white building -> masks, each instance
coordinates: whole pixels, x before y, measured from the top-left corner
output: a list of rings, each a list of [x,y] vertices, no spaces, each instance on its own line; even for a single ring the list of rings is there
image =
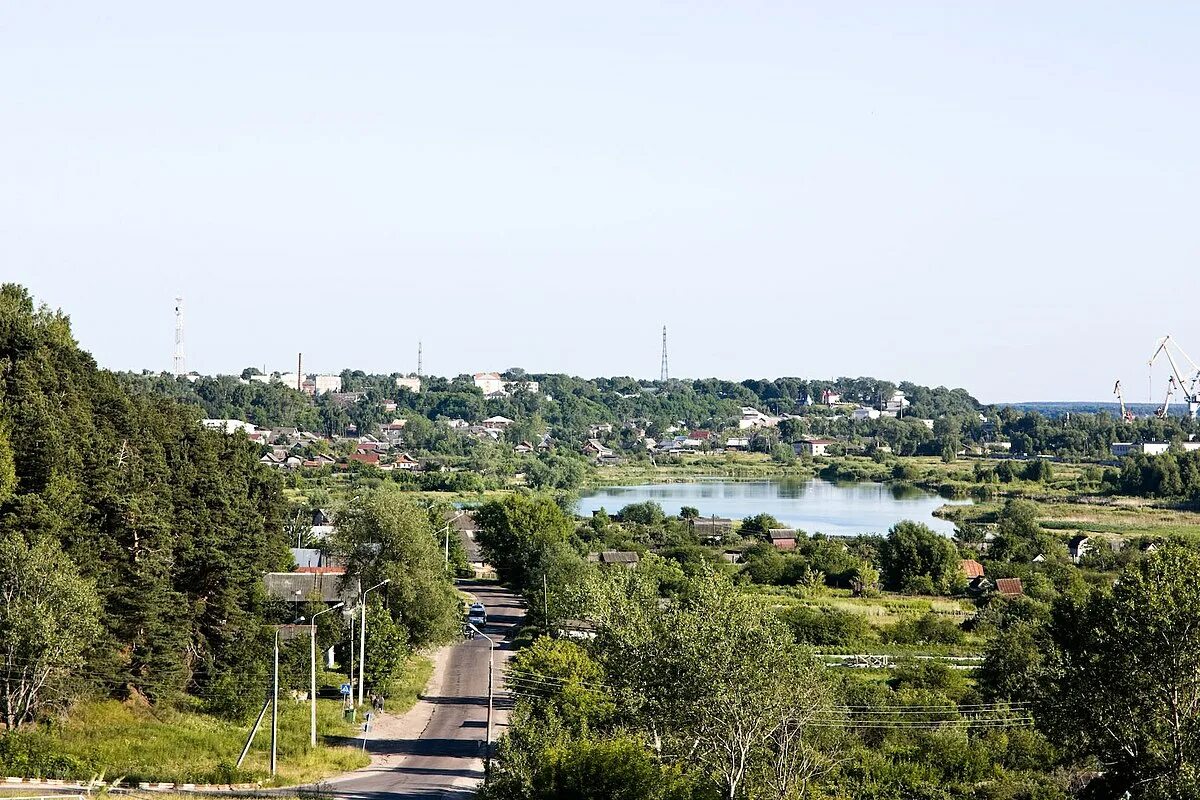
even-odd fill
[[[885,410],[894,413],[898,413],[909,407],[911,404],[905,396],[904,392],[898,390],[893,392],[892,397],[886,402]]]
[[[485,396],[503,393],[505,389],[505,382],[498,373],[492,372],[485,373],[477,373],[473,375],[473,379],[474,385],[482,391]]]
[[[245,432],[248,435],[255,433],[257,429],[252,423],[234,419],[201,419],[200,424],[204,427],[211,430],[219,430],[227,434],[232,434],[239,431]]]
[[[396,377],[395,384],[398,389],[407,389],[415,393],[421,392],[421,380],[417,377]]]
[[[755,428],[775,427],[779,424],[780,418],[767,415],[752,407],[741,407],[741,418],[738,423],[739,430],[745,430]]]
[[[287,372],[280,375],[278,380],[286,386],[293,389],[298,389],[302,379],[297,373]]]
[[[881,416],[881,412],[875,409],[867,407],[858,407],[851,413],[852,419],[857,421],[866,420],[872,420],[877,419]]]
[[[320,394],[327,392],[341,392],[342,388],[342,380],[340,375],[325,375],[317,374],[313,380],[315,393]]]

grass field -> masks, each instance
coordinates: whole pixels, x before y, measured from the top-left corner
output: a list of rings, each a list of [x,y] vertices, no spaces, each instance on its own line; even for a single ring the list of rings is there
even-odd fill
[[[265,785],[286,785],[311,781],[368,764],[370,759],[348,743],[356,729],[342,720],[339,700],[321,700],[318,704],[318,730],[321,746],[309,748],[309,704],[282,700],[280,706],[278,775],[273,782],[269,775],[270,715],[266,718],[240,771],[234,767],[251,724],[230,722],[205,714],[160,706],[154,707],[110,700],[79,704],[67,720],[25,735],[33,747],[62,756],[79,765],[75,775],[58,777],[88,778],[103,772],[111,780],[124,776],[127,783],[150,781],[206,783],[261,782]]]
[[[233,768],[250,729],[251,721],[234,722],[183,708],[124,703],[113,700],[80,703],[68,717],[16,735],[34,764],[53,764],[52,773],[38,774],[39,768],[24,769],[25,776],[88,779],[102,773],[111,781],[124,776],[126,784],[141,781],[187,783],[262,783],[267,786],[283,786],[311,782],[370,763],[353,738],[358,734],[358,726],[343,719],[340,700],[318,700],[318,748],[309,748],[309,703],[280,698],[278,775],[273,782],[269,774],[270,712],[265,718],[242,769]],[[388,695],[387,712],[399,715],[413,706],[428,682],[434,663],[426,656],[414,655]]]

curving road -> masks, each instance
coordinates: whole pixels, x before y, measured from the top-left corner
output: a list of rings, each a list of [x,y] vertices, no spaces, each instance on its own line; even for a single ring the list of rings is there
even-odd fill
[[[452,646],[440,659],[426,695],[405,717],[384,722],[375,736],[368,736],[367,750],[372,754],[372,765],[323,785],[322,790],[344,800],[381,800],[385,798],[468,798],[483,780],[487,714],[489,645],[485,640],[478,638]],[[502,733],[511,701],[503,690],[502,667],[511,653],[509,641],[524,614],[524,603],[508,590],[493,584],[460,580],[459,588],[475,596],[488,607],[489,623],[484,632],[499,642],[495,655],[495,702],[493,718],[493,741]]]

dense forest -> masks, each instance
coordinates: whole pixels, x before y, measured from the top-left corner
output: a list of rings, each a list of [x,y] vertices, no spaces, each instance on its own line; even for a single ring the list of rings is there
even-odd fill
[[[9,686],[24,686],[24,693],[10,690],[4,699],[6,721],[12,726],[29,718],[43,701],[59,696],[59,683],[80,676],[120,696],[138,693],[152,698],[175,692],[209,693],[236,666],[239,671],[264,656],[262,572],[286,567],[289,558],[282,532],[283,505],[278,479],[258,465],[258,451],[246,441],[202,430],[194,410],[160,396],[129,393],[113,375],[101,370],[74,341],[66,315],[35,305],[26,290],[9,284],[0,289],[0,530],[7,553],[5,584],[15,574],[23,590],[5,598],[5,614],[18,615],[26,603],[47,605],[60,622],[53,630],[37,629],[0,663]],[[71,580],[70,594],[40,597],[38,581]],[[22,568],[22,558],[28,558],[33,571]]]
[[[266,689],[274,626],[310,612],[267,597],[262,574],[292,569],[280,476],[260,463],[260,449],[243,436],[210,431],[198,424],[201,410],[158,392],[129,391],[127,381],[102,369],[77,345],[65,314],[40,306],[18,285],[0,287],[0,588],[0,720],[10,732],[84,697],[112,697],[152,703],[185,701],[235,718],[258,706]],[[338,538],[328,546],[348,563],[347,579],[392,579],[369,610],[376,622],[367,649],[368,674],[387,681],[409,650],[444,641],[457,634],[459,602],[445,568],[434,522],[440,527],[446,510],[385,490],[363,493],[347,506]],[[286,689],[305,686],[308,660],[307,641],[285,651]],[[345,640],[342,620],[326,616],[319,634],[323,647]],[[0,767],[15,736],[0,737]]]

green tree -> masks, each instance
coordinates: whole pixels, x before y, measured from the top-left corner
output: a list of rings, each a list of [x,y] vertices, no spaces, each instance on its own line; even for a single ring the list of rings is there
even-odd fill
[[[332,547],[348,561],[348,574],[359,579],[364,589],[389,579],[385,595],[389,611],[407,630],[408,640],[414,648],[450,641],[459,630],[461,603],[445,568],[442,543],[432,527],[426,509],[410,495],[390,483],[366,493],[339,514],[336,538],[331,541]]]
[[[908,591],[923,584],[923,577],[936,592],[947,592],[960,573],[958,553],[952,542],[923,524],[910,521],[902,521],[894,526],[880,546],[881,569],[886,588],[897,591]]]
[[[372,690],[385,696],[390,694],[393,683],[401,676],[409,654],[407,629],[395,622],[391,614],[379,603],[372,599],[367,609],[366,646],[364,666],[364,678]]]
[[[93,584],[81,578],[75,566],[52,539],[40,536],[31,543],[14,530],[0,535],[0,709],[6,729],[11,730],[32,719],[45,703],[84,662],[84,651],[100,636],[100,601]]]
[[[754,536],[765,537],[770,529],[775,528],[781,528],[785,527],[781,522],[771,515],[766,513],[760,513],[743,519],[739,531],[744,536]]]
[[[541,582],[541,572],[536,568],[543,550],[553,544],[566,542],[574,525],[553,498],[547,495],[515,493],[484,504],[476,514],[480,528],[478,538],[482,551],[501,579],[519,591]]]
[[[1060,604],[1049,630],[1055,647],[1041,680],[1042,696],[1053,700],[1044,705],[1041,718],[1051,737],[1081,756],[1093,756],[1105,772],[1106,796],[1118,796],[1126,790],[1139,797],[1168,798],[1196,797],[1200,790],[1200,613],[1200,555],[1194,550],[1175,545],[1163,548],[1122,573],[1110,593],[1095,591],[1085,602]]]

